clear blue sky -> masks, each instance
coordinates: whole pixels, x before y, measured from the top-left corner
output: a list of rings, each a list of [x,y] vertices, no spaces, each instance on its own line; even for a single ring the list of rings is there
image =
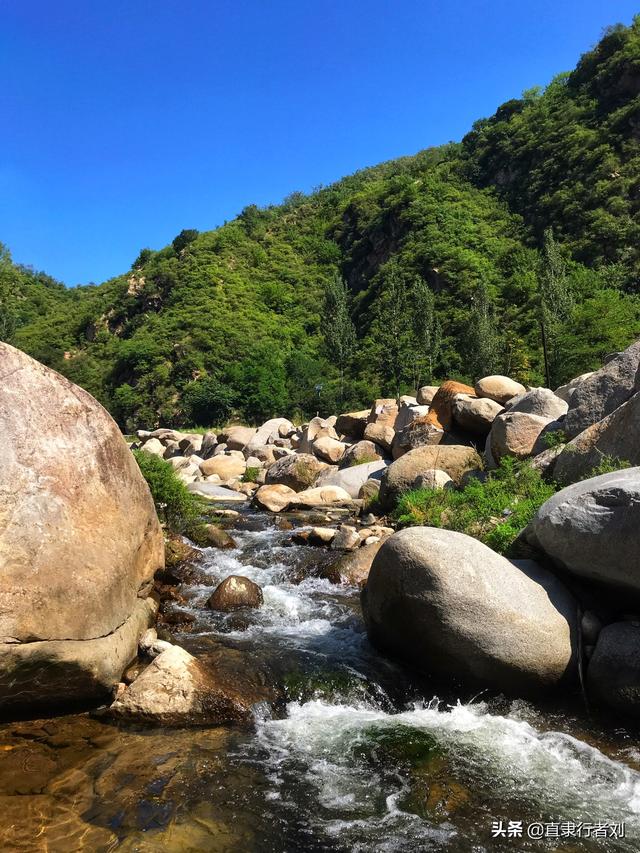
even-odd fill
[[[470,0],[261,0],[1,0],[0,9],[1,130],[0,135],[0,240],[8,245],[17,261],[35,266],[70,284],[103,280],[128,269],[141,247],[161,248],[183,228],[210,229],[237,214],[247,203],[276,203],[290,192],[328,183],[359,168],[463,136],[475,119],[492,113],[500,103],[574,65],[580,54],[595,43],[608,23],[630,23],[636,4],[590,0]]]

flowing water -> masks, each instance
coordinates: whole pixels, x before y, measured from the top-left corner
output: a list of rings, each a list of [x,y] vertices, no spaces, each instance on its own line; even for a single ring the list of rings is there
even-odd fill
[[[257,706],[254,729],[147,730],[113,725],[83,714],[0,726],[0,846],[1,850],[85,851],[432,851],[640,851],[640,755],[635,734],[575,712],[537,709],[521,701],[465,696],[434,697],[430,684],[377,654],[366,641],[355,588],[334,586],[319,576],[326,552],[289,544],[290,533],[276,529],[273,519],[254,515],[233,533],[239,547],[231,551],[206,550],[197,583],[183,586],[181,608],[193,621],[190,632],[176,635],[176,640],[195,655],[225,646],[262,671],[282,690],[283,701],[275,706]],[[211,613],[204,606],[213,586],[230,574],[247,575],[264,589],[264,605],[260,610],[231,614]],[[596,823],[625,824],[624,838],[585,838]],[[496,821],[521,821],[523,837],[491,837]],[[539,840],[526,837],[532,823],[557,836]]]

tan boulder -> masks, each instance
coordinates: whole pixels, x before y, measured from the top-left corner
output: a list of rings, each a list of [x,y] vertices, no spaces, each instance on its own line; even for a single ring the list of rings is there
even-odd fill
[[[203,461],[200,465],[200,471],[205,476],[216,475],[220,477],[221,481],[225,481],[242,476],[246,470],[246,462],[243,457],[220,454],[211,457]]]
[[[335,584],[352,585],[362,587],[366,583],[373,560],[383,543],[382,539],[376,542],[362,546],[356,550],[349,552],[323,571],[323,576]]]
[[[435,427],[446,431],[452,427],[453,421],[453,411],[454,401],[457,395],[461,394],[465,394],[471,397],[477,396],[473,388],[462,383],[451,380],[448,380],[439,387],[430,404],[430,409],[428,415],[426,415],[425,422],[431,424]],[[413,423],[419,423],[419,420]]]
[[[503,457],[510,456],[520,459],[530,456],[533,452],[540,434],[551,421],[547,418],[522,412],[507,412],[497,416],[493,423],[490,434],[490,442],[491,454],[498,464]]]
[[[476,396],[490,399],[503,405],[512,398],[518,395],[525,393],[526,389],[523,385],[506,376],[498,375],[491,375],[478,380],[475,385],[475,390]]]
[[[454,399],[452,407],[453,419],[461,428],[479,435],[487,435],[495,418],[504,409],[500,404],[487,398],[479,398],[465,394],[458,394]]]
[[[386,398],[376,399],[369,413],[368,423],[393,428],[398,414],[398,405],[395,399]]]
[[[334,439],[338,439],[338,435],[334,428],[335,418],[324,419],[319,417],[315,417],[303,428],[300,438],[299,450],[303,453],[312,453],[316,441],[324,437]]]
[[[341,463],[341,468],[382,460],[381,448],[372,441],[365,440],[361,440],[347,448],[342,458]]]
[[[233,450],[242,451],[245,447],[255,436],[257,432],[255,428],[243,426],[234,426],[226,430],[226,440],[227,450]]]
[[[321,506],[348,505],[352,503],[352,499],[348,492],[337,486],[326,485],[310,489],[296,493],[291,502],[290,508],[297,508],[301,509],[312,508]]]
[[[382,447],[385,451],[390,452],[394,441],[395,433],[393,426],[379,423],[368,423],[364,432],[364,439],[374,443]]]
[[[435,385],[429,385],[425,386],[422,386],[418,391],[416,398],[419,405],[430,405],[434,397],[438,390],[439,386]]]
[[[370,412],[370,410],[363,410],[358,412],[354,412],[344,413],[338,416],[335,426],[336,432],[340,435],[345,435],[357,439],[362,439]]]
[[[254,495],[254,501],[258,507],[273,512],[281,512],[290,504],[296,493],[293,489],[283,484],[272,484],[261,486]]]
[[[395,461],[387,468],[382,477],[379,495],[379,500],[384,508],[392,508],[403,493],[412,489],[418,476],[435,468],[446,472],[454,481],[459,482],[466,471],[480,468],[482,464],[477,452],[472,448],[460,445],[440,445],[420,447],[410,451]]]
[[[121,657],[134,657],[137,638],[132,627],[157,569],[164,565],[164,544],[150,492],[114,420],[87,392],[7,344],[0,343],[0,422],[3,437],[0,453],[0,705],[85,699],[109,690],[119,681]],[[100,639],[100,651],[92,652],[86,643]]]
[[[313,451],[316,456],[329,463],[334,464],[338,463],[344,455],[347,446],[342,442],[329,436],[322,436],[313,441]]]

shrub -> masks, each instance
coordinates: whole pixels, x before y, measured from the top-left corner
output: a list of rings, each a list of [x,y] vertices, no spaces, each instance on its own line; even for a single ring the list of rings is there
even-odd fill
[[[178,477],[170,464],[157,456],[143,451],[133,451],[135,457],[141,471],[150,489],[156,508],[159,517],[171,531],[183,534],[188,534],[197,528],[203,510],[200,498],[188,491],[185,485]]]
[[[544,434],[543,439],[546,448],[549,449],[560,447],[566,444],[569,439],[563,429],[557,429]]]
[[[604,474],[610,473],[631,467],[631,463],[629,461],[607,455],[603,455],[598,465],[597,465],[580,479],[584,480]]]
[[[256,483],[258,475],[261,469],[258,467],[247,467],[244,474],[242,478],[242,482],[247,482]]]
[[[541,474],[528,463],[505,458],[497,470],[490,472],[485,482],[473,478],[463,489],[457,490],[418,489],[406,494],[401,498],[393,516],[396,521],[405,526],[424,525],[459,531],[475,537],[500,553],[507,553],[520,532],[529,522],[537,510],[556,490],[555,484],[549,484],[542,479]]]

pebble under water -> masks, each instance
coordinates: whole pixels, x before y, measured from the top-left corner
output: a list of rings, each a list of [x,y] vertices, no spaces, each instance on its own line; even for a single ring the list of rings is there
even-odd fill
[[[356,588],[335,586],[319,576],[328,552],[288,543],[291,533],[279,530],[271,517],[252,516],[233,535],[239,547],[230,551],[206,549],[195,583],[180,588],[185,601],[179,607],[192,621],[190,633],[176,634],[176,641],[196,655],[226,647],[269,674],[283,698],[275,707],[257,706],[254,729],[149,729],[118,726],[83,714],[0,725],[0,849],[14,851],[323,851],[561,851],[638,851],[640,847],[640,755],[636,734],[581,712],[536,707],[526,702],[466,695],[435,697],[429,683],[376,653],[366,640]],[[229,614],[211,613],[204,605],[216,584],[230,574],[246,575],[263,587],[264,605],[260,610]],[[625,838],[584,838],[569,823],[590,825],[598,822],[625,823]],[[493,821],[522,821],[523,837],[492,838]],[[557,838],[527,839],[527,827],[536,822],[558,827]]]

